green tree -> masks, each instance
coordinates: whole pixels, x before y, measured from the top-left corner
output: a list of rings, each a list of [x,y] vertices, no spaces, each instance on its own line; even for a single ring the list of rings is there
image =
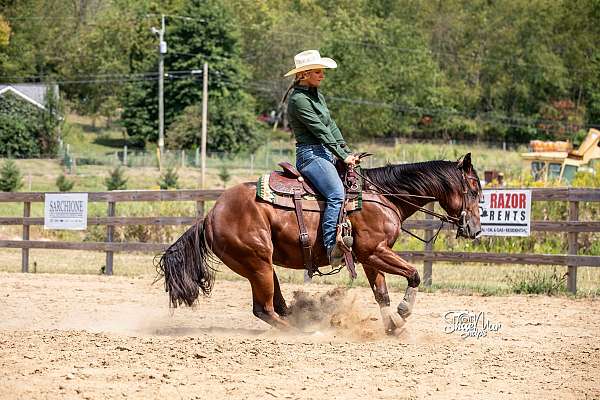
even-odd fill
[[[435,78],[439,75],[437,66],[431,57],[426,40],[410,22],[412,16],[391,4],[378,8],[368,1],[349,2],[344,9],[336,9],[335,19],[328,25],[332,32],[328,36],[323,52],[331,55],[338,61],[339,69],[327,74],[324,91],[330,107],[345,136],[352,138],[409,134],[414,131],[423,115],[430,115],[430,110],[446,106],[442,95],[443,81]],[[387,12],[379,11],[386,8]]]
[[[84,16],[83,21],[74,27],[77,36],[66,42],[64,56],[59,69],[60,74],[81,82],[64,86],[65,92],[71,102],[73,108],[78,112],[95,118],[101,115],[110,120],[118,117],[119,101],[127,87],[125,83],[130,80],[145,79],[148,75],[129,76],[131,60],[141,46],[151,48],[154,39],[150,31],[150,25],[154,21],[147,16],[153,6],[146,1],[130,0],[114,0],[103,6],[96,6],[94,1],[89,1],[90,5],[79,8],[75,3],[69,11],[78,19]],[[152,68],[138,72],[146,73],[156,70]],[[165,7],[169,7],[170,1],[165,1]]]
[[[242,51],[255,85],[254,95],[259,103],[260,110],[268,112],[275,109],[290,85],[290,79],[284,79],[283,75],[290,69],[293,63],[293,55],[307,49],[318,48],[322,47],[329,20],[321,6],[315,2],[291,3],[285,0],[274,0],[267,2],[257,2],[253,0],[237,0],[231,2],[230,6],[236,19],[241,33]],[[308,25],[312,29],[305,29]]]
[[[231,180],[231,175],[227,166],[225,162],[223,162],[220,167],[218,175],[220,179],[223,184],[224,189],[225,188],[227,183]]]
[[[170,188],[176,189],[179,187],[178,182],[178,176],[177,171],[173,168],[169,166],[160,177],[158,184],[159,184],[160,189],[165,190],[172,189]]]
[[[57,187],[60,192],[67,192],[71,190],[74,186],[74,182],[68,179],[65,175],[66,174],[62,174],[57,177],[57,178],[55,182]]]
[[[0,154],[4,157],[32,157],[39,156],[41,152],[39,144],[35,138],[35,134],[39,129],[38,123],[40,111],[36,107],[11,93],[7,93],[0,97],[0,127]]]
[[[109,175],[105,180],[105,184],[108,191],[117,190],[122,190],[127,188],[127,179],[125,178],[123,169],[119,166],[115,167],[109,174]]]
[[[14,161],[9,159],[5,161],[0,169],[0,190],[4,192],[16,192],[23,186],[21,173]]]
[[[6,93],[0,97],[0,151],[0,155],[22,158],[29,157],[36,157],[42,155],[55,156],[58,140],[59,112],[58,101],[51,86],[48,86],[45,109],[41,110],[18,96],[11,93]]]
[[[184,123],[178,117],[185,113],[186,108],[200,104],[202,97],[202,82],[190,75],[190,71],[202,69],[204,61],[209,63],[209,102],[208,149],[214,151],[237,152],[254,149],[258,144],[258,132],[253,111],[254,105],[252,98],[244,91],[244,85],[248,75],[240,58],[239,35],[231,15],[220,2],[211,0],[207,1],[194,0],[187,2],[176,12],[180,15],[192,16],[188,19],[167,17],[167,28],[166,39],[170,48],[165,57],[165,67],[167,72],[172,70],[174,79],[165,81],[165,125],[168,138],[173,122]],[[142,82],[132,84],[127,96],[123,113],[123,123],[132,139],[138,143],[157,140],[157,130],[156,82]],[[193,133],[188,129],[179,129],[182,137],[178,142],[197,142],[197,130]]]

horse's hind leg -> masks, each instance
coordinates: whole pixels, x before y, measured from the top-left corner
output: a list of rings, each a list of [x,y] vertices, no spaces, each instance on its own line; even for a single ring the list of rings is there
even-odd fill
[[[273,326],[280,329],[287,329],[291,328],[290,324],[281,317],[275,309],[276,305],[280,311],[288,311],[280,306],[282,300],[285,307],[285,302],[281,293],[278,282],[272,266],[268,266],[268,268],[262,268],[249,277],[252,289],[253,301],[253,312],[255,316]],[[275,286],[279,291],[279,296],[278,301],[274,304],[275,292]]]
[[[274,269],[273,271],[274,291],[274,308],[276,313],[280,316],[284,317],[289,314],[288,308],[285,300],[282,294],[278,279]]]
[[[390,306],[390,300],[384,274],[371,267],[366,264],[362,265],[374,295],[375,299],[379,305],[384,326],[386,333],[392,335],[400,333],[400,330],[405,323],[405,320],[392,310]]]
[[[249,280],[252,289],[253,305],[253,314],[260,319],[277,328],[284,329],[290,328],[289,323],[280,317],[279,312],[286,310],[281,305],[285,305],[274,270],[271,264],[268,256],[262,257],[254,257],[248,252],[241,255],[239,251],[234,255],[223,251],[218,254],[219,257],[230,269]]]

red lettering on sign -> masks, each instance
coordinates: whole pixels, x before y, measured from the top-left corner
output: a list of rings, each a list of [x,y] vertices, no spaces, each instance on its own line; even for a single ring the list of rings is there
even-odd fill
[[[519,196],[519,208],[526,208],[526,195],[523,193],[522,192]]]
[[[489,207],[492,209],[526,209],[527,197],[525,193],[490,193],[490,203]]]

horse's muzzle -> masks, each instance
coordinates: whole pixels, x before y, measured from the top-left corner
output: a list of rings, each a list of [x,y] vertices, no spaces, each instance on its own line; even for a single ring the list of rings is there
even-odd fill
[[[466,224],[462,226],[458,226],[457,233],[457,237],[462,237],[468,239],[478,239],[481,234],[481,229],[474,229],[468,224]]]

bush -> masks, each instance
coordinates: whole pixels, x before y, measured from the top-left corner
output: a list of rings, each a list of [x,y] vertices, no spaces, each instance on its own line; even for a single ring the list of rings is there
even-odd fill
[[[506,277],[512,291],[518,294],[539,294],[554,295],[566,291],[565,280],[566,282],[566,274],[561,276],[554,268],[553,274],[547,274],[540,271],[536,271],[529,273],[524,273],[520,274],[516,277]]]
[[[41,110],[14,94],[9,93],[0,97],[0,142],[0,156],[23,158],[39,157],[41,155],[55,155],[57,145],[57,136],[59,121],[56,115],[58,111],[55,101],[50,101],[46,104],[47,110]],[[48,95],[49,100],[54,96]]]
[[[74,182],[69,180],[68,179],[65,175],[66,174],[62,174],[56,179],[56,183],[55,181],[57,187],[60,192],[67,192],[71,190],[74,186]]]
[[[158,182],[160,189],[165,190],[172,188],[177,189],[178,187],[178,175],[175,169],[169,166],[161,176]]]
[[[0,169],[0,190],[4,192],[15,192],[23,186],[21,173],[16,165],[13,160],[7,160]]]
[[[111,171],[109,176],[105,180],[105,184],[108,191],[116,190],[127,189],[127,180],[124,176],[124,173],[120,166],[118,166],[113,170]]]

